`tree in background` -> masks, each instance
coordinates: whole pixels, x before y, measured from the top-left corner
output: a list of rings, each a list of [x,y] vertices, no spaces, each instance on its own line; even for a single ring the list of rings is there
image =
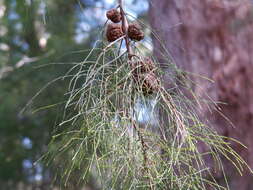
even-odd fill
[[[80,62],[86,53],[81,51],[82,50],[89,47],[96,32],[87,35],[85,39],[76,39],[78,31],[80,28],[80,14],[86,7],[86,1],[83,1],[83,5],[81,9],[78,1],[68,1],[62,0],[50,1],[0,0],[0,103],[0,179],[0,183],[1,189],[16,189],[18,184],[26,188],[26,185],[30,185],[34,188],[48,189],[53,179],[54,167],[46,168],[43,163],[34,164],[47,150],[47,145],[54,130],[54,126],[60,116],[58,107],[52,106],[47,109],[42,107],[54,104],[61,105],[64,100],[60,95],[64,93],[67,86],[66,81],[58,80],[57,84],[52,83],[33,101],[32,97],[44,86],[51,81],[59,77],[69,69],[71,63]],[[27,106],[26,112],[22,114],[20,112],[30,100],[31,102]],[[95,27],[96,22],[92,27]]]
[[[253,89],[253,83],[251,77],[253,70],[252,58],[253,50],[253,9],[251,1],[226,1],[190,0],[186,2],[179,0],[150,0],[150,7],[149,16],[152,28],[158,34],[160,38],[165,44],[166,49],[170,52],[177,65],[186,70],[200,75],[205,76],[214,81],[212,82],[195,77],[196,85],[193,86],[195,93],[200,97],[210,96],[211,99],[218,103],[218,111],[216,106],[210,108],[206,107],[199,108],[202,113],[202,117],[207,119],[210,124],[216,128],[219,133],[225,136],[234,138],[240,141],[248,147],[247,149],[234,145],[235,150],[240,153],[249,164],[253,166],[252,156],[253,152],[252,145],[252,136],[253,114],[252,109],[253,101],[252,97]],[[252,174],[245,170],[242,177],[237,174],[228,162],[224,170],[228,172],[228,178],[230,186],[232,190],[248,190],[253,189],[252,182]],[[164,52],[157,39],[153,38],[155,54],[162,63],[165,59],[160,52]],[[219,174],[216,174],[217,179],[223,180]],[[221,116],[218,112],[222,112],[227,119]],[[229,121],[233,123],[232,127]]]

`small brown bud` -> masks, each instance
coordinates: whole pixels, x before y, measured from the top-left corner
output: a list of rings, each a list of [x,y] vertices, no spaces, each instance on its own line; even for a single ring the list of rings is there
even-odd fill
[[[140,41],[141,40],[144,38],[144,32],[142,32],[140,25],[137,23],[131,23],[130,25],[129,23],[128,30],[128,37],[132,40]]]
[[[118,11],[116,10],[118,9],[112,9],[106,12],[106,14],[107,18],[113,22],[115,23],[119,23],[120,22],[122,17],[121,16],[120,12]]]
[[[112,23],[107,25],[106,34],[107,40],[110,42],[112,42],[116,40],[124,35],[121,25]]]

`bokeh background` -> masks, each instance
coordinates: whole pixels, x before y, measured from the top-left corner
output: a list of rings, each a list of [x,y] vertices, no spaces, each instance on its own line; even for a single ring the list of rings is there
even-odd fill
[[[101,32],[106,21],[105,14],[106,10],[116,6],[117,2],[113,0],[0,0],[0,186],[0,190],[53,189],[97,189],[91,179],[84,185],[71,181],[68,187],[61,186],[61,179],[54,178],[58,165],[46,166],[44,162],[37,161],[47,152],[47,146],[54,131],[62,116],[61,106],[63,106],[68,85],[68,80],[56,80],[67,72],[73,63],[81,62],[87,55],[88,49],[92,48],[96,40],[103,38]],[[244,0],[239,1],[189,0],[185,4],[185,0],[125,0],[126,11],[153,29],[159,36],[160,40],[155,39],[150,33],[146,33],[146,39],[143,43],[150,48],[161,63],[163,63],[163,49],[159,43],[162,42],[179,68],[208,77],[212,82],[200,78],[194,79],[199,84],[192,87],[200,98],[207,95],[217,102],[222,102],[218,108],[224,115],[206,108],[201,108],[201,117],[208,118],[209,122],[221,135],[236,138],[249,148],[244,150],[241,146],[234,145],[234,147],[253,168],[253,81],[252,77],[253,69],[253,12],[252,1]],[[242,177],[236,174],[230,165],[225,165],[229,178],[231,189],[236,190],[253,190],[253,176],[246,170]],[[217,175],[217,179],[222,176]]]

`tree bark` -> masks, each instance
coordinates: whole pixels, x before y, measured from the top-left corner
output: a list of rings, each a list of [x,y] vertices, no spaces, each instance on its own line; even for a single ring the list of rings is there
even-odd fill
[[[149,17],[152,28],[158,35],[165,46],[172,56],[174,61],[180,68],[212,79],[214,83],[198,78],[194,79],[198,85],[193,86],[195,93],[202,98],[207,98],[207,94],[213,100],[217,102],[226,102],[226,104],[220,104],[220,111],[233,123],[234,127],[219,113],[215,111],[218,107],[213,107],[211,113],[207,107],[201,108],[202,117],[207,118],[212,126],[222,135],[234,138],[246,145],[249,149],[243,149],[240,145],[233,144],[236,151],[253,167],[253,81],[251,76],[253,73],[253,8],[250,1],[244,1],[188,0],[187,2],[182,0],[150,0],[150,4]],[[229,177],[229,183],[232,190],[249,190],[253,189],[252,176],[246,169],[242,178],[234,171],[233,167],[225,162],[225,170]],[[153,36],[154,49],[154,53],[160,62],[164,62],[165,59],[163,55],[164,51],[161,46],[159,41]],[[217,175],[217,178],[221,177]]]

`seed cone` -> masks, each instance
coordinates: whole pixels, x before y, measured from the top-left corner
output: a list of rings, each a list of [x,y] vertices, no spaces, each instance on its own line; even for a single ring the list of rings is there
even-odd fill
[[[144,33],[143,33],[141,28],[139,24],[137,23],[131,23],[130,25],[129,23],[128,30],[128,36],[131,40],[142,41],[140,40],[144,39]]]
[[[135,62],[130,62],[131,66],[133,79],[136,85],[137,85],[137,89],[140,89],[144,95],[152,94],[153,93],[159,89],[159,80],[156,75],[154,71],[155,69],[155,65],[152,60],[152,59],[146,57],[141,60],[139,60]]]
[[[142,91],[147,94],[151,94],[156,91],[157,91],[159,87],[159,83],[157,78],[155,74],[153,73],[147,73],[142,77],[144,77],[143,82]]]
[[[137,76],[134,76],[134,81],[137,86],[138,86],[137,89],[140,89],[144,95],[152,94],[152,93],[156,92],[159,88],[159,81],[157,77],[154,73],[144,73]]]
[[[116,40],[124,35],[121,25],[112,23],[107,25],[106,34],[107,40],[110,42],[112,42]]]
[[[143,60],[139,60],[135,62],[132,62],[131,64],[131,68],[132,68],[134,73],[138,73],[151,72],[151,71],[153,72],[155,68],[155,64],[153,63],[152,59],[151,59],[147,57],[143,58]]]
[[[119,23],[120,22],[122,18],[120,13],[121,12],[117,11],[117,9],[112,9],[108,11],[107,10],[106,15],[108,19],[115,23]]]

